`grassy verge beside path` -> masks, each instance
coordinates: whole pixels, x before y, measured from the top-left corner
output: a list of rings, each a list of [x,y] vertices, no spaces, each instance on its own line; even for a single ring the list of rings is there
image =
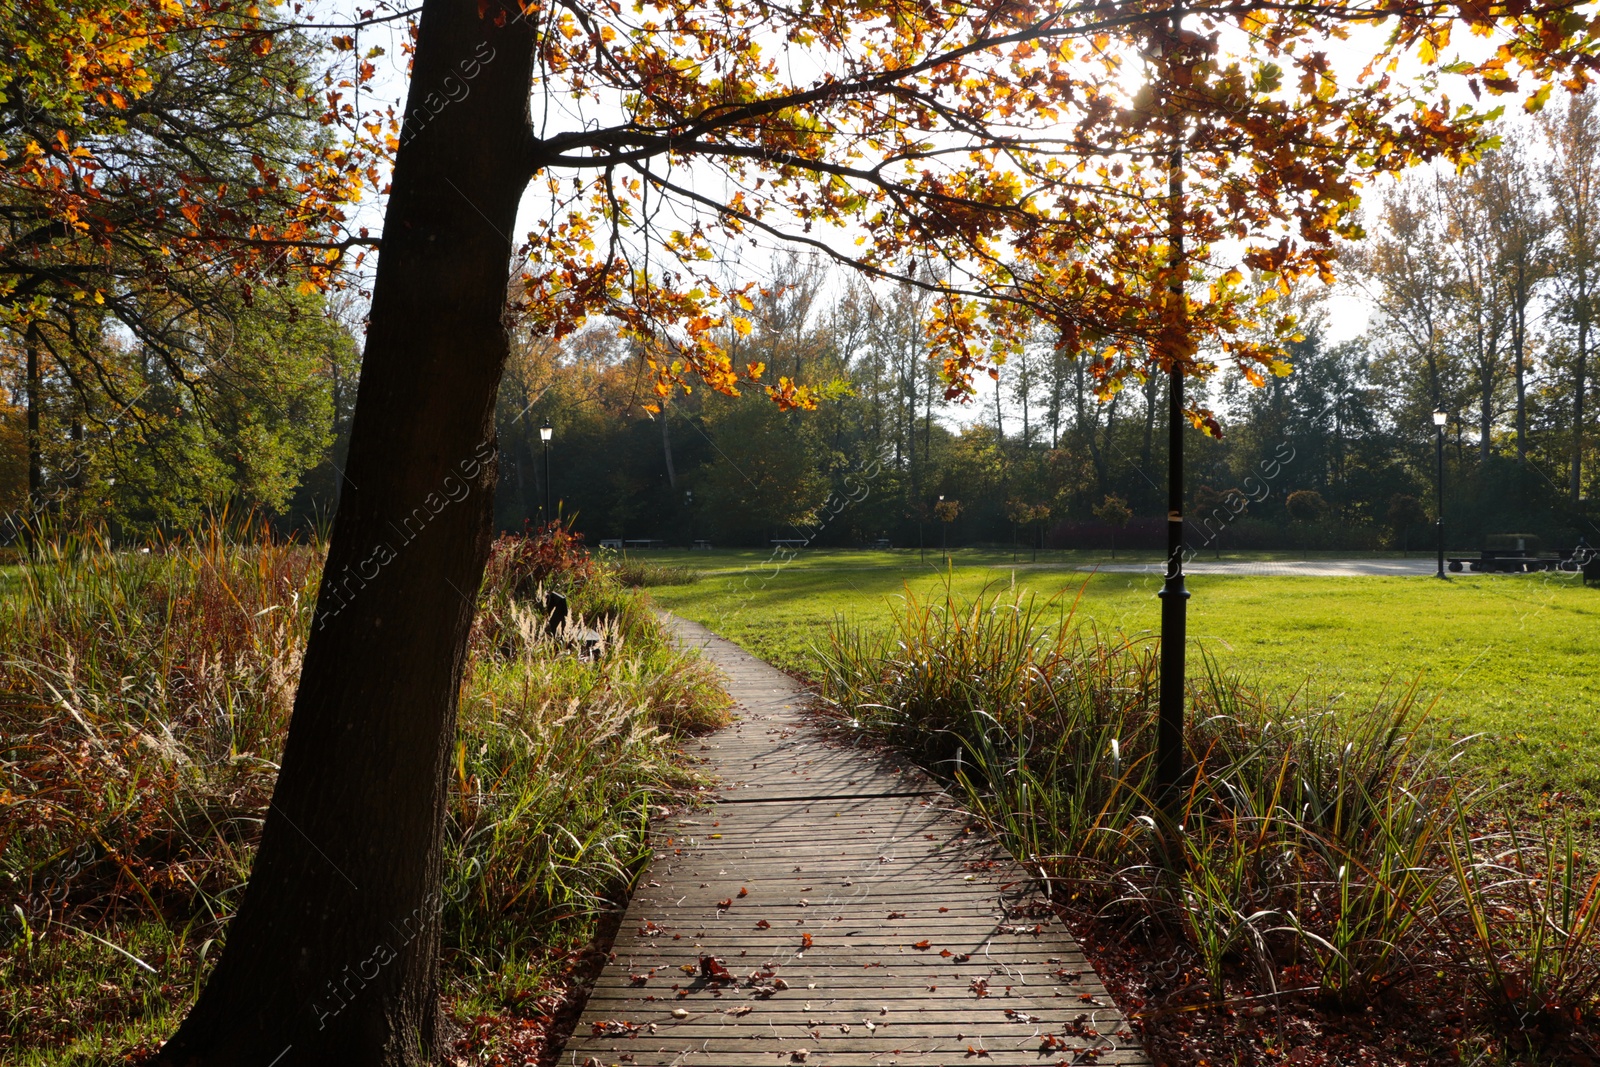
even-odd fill
[[[1583,588],[1574,575],[1461,575],[1443,583],[1432,578],[1190,577],[1190,636],[1224,665],[1270,691],[1309,687],[1311,696],[1336,696],[1348,707],[1368,707],[1382,689],[1419,681],[1421,703],[1433,705],[1433,720],[1456,735],[1487,734],[1472,757],[1534,798],[1558,791],[1580,797],[1591,810],[1600,808],[1600,590]],[[809,672],[812,648],[823,645],[836,615],[869,628],[887,624],[889,603],[907,586],[922,594],[943,583],[936,549],[921,566],[915,553],[812,550],[781,564],[764,552],[657,552],[647,558],[695,567],[702,575],[694,584],[653,586],[655,601],[717,631],[786,669]],[[1012,566],[1009,552],[955,552],[952,586],[967,596],[996,581],[1077,604],[1077,619],[1104,629],[1154,637],[1159,617],[1159,575],[1087,574],[1074,569],[1092,557],[1052,552],[1036,566]]]
[[[0,1065],[66,1067],[143,1062],[185,1012],[218,956],[245,883],[281,752],[322,561],[321,548],[258,540],[236,544],[219,527],[139,553],[113,548],[93,533],[38,547],[30,565],[0,570]],[[471,642],[448,787],[442,911],[444,1009],[456,1031],[453,1061],[492,1065],[548,1062],[551,1037],[576,1020],[577,990],[605,961],[597,941],[651,852],[645,827],[650,806],[690,801],[704,782],[671,739],[725,723],[727,698],[713,667],[674,646],[645,601],[557,532],[496,542]],[[574,618],[603,635],[593,658],[574,655],[573,632],[551,630],[537,606],[546,587],[568,593]]]

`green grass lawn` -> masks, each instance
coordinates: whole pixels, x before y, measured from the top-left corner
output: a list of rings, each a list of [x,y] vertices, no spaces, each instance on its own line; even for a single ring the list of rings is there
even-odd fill
[[[1273,691],[1298,689],[1351,706],[1369,704],[1383,691],[1416,682],[1437,723],[1455,735],[1486,734],[1488,739],[1473,746],[1473,763],[1513,782],[1529,796],[1556,790],[1579,795],[1590,810],[1600,809],[1600,589],[1585,589],[1574,575],[1505,576],[1460,574],[1447,583],[1431,578],[1189,577],[1191,647],[1211,652],[1222,665]],[[703,574],[698,582],[652,588],[657,603],[698,621],[786,669],[805,673],[813,645],[825,641],[836,615],[869,627],[887,619],[890,601],[908,587],[921,595],[942,587],[937,550],[920,566],[916,550],[885,552],[811,550],[784,564],[759,551],[651,552],[650,561],[693,566]],[[957,591],[969,595],[996,584],[1077,603],[1077,621],[1135,636],[1154,635],[1159,616],[1159,575],[1085,573],[1068,569],[1092,560],[1072,553],[1051,553],[1036,566],[1011,564],[1010,552],[956,552],[951,578]]]

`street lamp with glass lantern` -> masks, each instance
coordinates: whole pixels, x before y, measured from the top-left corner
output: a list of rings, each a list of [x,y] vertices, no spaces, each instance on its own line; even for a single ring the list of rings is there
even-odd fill
[[[544,457],[544,500],[542,512],[543,523],[548,524],[551,520],[551,507],[550,456],[549,445],[553,436],[553,429],[547,417],[541,426],[539,431]]]
[[[1436,510],[1437,578],[1446,580],[1443,516],[1443,480],[1444,472],[1443,433],[1448,421],[1448,414],[1442,409],[1436,409],[1433,413],[1433,421],[1436,428]]]

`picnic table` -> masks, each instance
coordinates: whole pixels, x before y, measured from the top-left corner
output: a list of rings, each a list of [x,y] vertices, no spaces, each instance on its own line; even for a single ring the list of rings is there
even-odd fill
[[[1455,556],[1448,557],[1448,569],[1453,572],[1468,571],[1490,573],[1523,573],[1558,570],[1578,570],[1577,566],[1571,565],[1568,558],[1560,556],[1517,554],[1485,550],[1475,557]]]
[[[1533,535],[1516,534],[1512,535],[1492,535],[1486,539],[1485,546],[1477,557],[1461,556],[1447,556],[1450,572],[1468,571],[1484,573],[1527,573],[1553,571],[1584,572],[1586,580],[1590,580],[1586,564],[1596,555],[1581,538],[1577,547],[1569,551],[1550,553],[1541,551],[1539,538]]]

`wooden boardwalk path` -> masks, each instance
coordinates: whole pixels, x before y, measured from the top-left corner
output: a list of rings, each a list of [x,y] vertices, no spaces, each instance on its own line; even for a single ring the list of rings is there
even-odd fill
[[[701,627],[673,618],[679,640],[696,645],[728,674],[739,721],[703,741],[721,784],[717,804],[656,826],[656,858],[633,897],[613,951],[560,1062],[575,1065],[702,1065],[738,1067],[799,1063],[829,1067],[892,1065],[1149,1064],[1079,947],[1038,899],[1037,885],[950,805],[950,799],[920,773],[829,742],[805,728],[799,709],[805,693],[792,679]]]

